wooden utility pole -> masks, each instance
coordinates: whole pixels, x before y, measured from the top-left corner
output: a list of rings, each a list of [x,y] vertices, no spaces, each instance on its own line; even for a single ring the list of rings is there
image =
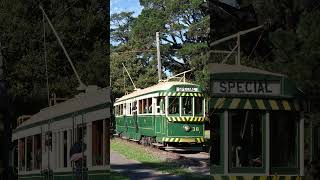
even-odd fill
[[[158,69],[158,75],[159,83],[162,79],[161,74],[161,64],[160,49],[160,43],[159,36],[159,32],[156,32],[156,37],[157,51],[157,55]]]

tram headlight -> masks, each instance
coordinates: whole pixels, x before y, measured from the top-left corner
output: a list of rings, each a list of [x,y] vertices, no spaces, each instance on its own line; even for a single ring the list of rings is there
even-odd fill
[[[186,123],[183,127],[187,133],[188,132],[191,130],[191,127],[188,125]]]

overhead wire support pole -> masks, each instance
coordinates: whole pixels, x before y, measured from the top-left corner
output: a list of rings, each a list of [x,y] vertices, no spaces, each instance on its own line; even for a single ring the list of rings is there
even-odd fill
[[[61,40],[56,31],[47,15],[44,10],[42,6],[40,5],[39,7],[42,11],[50,26],[58,41],[66,56],[76,76],[79,83],[78,91],[79,90],[84,90],[86,86],[85,85],[81,80],[80,77],[77,72],[75,68],[73,63],[72,63],[71,59],[68,54]]]
[[[156,40],[157,50],[157,54],[158,70],[158,75],[159,83],[162,79],[161,74],[161,62],[160,47],[159,32],[156,32]]]
[[[227,56],[222,62],[223,63],[227,62],[226,61],[233,52],[234,54],[235,49],[237,49],[237,54],[235,62],[235,64],[240,65],[241,63],[241,45],[240,47],[241,35],[242,35],[246,34],[250,32],[255,31],[261,28],[265,27],[265,25],[259,25],[261,26],[254,27],[246,30],[240,31],[234,34],[223,38],[215,41],[212,43],[210,43],[210,46],[214,46],[221,43],[232,39],[237,38],[237,42],[236,46],[232,49]],[[227,53],[227,51],[217,51],[217,53]]]

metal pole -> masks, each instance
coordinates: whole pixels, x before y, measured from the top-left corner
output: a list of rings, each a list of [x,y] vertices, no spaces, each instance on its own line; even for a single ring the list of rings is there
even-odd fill
[[[237,44],[238,48],[237,59],[237,65],[240,65],[240,33],[238,33],[237,36]]]
[[[156,37],[157,51],[157,55],[158,69],[158,73],[159,83],[161,80],[161,64],[160,49],[160,43],[159,36],[159,32],[156,32]]]
[[[49,89],[48,73],[47,57],[46,59],[47,55],[46,50],[46,36],[45,21],[45,17],[43,13],[43,28],[44,36],[43,35],[44,40],[43,38],[44,44],[44,58],[45,62],[46,76],[46,82],[47,92],[48,106],[50,106],[50,102]]]
[[[76,76],[79,83],[79,88],[77,89],[82,90],[86,89],[84,84],[81,80],[71,60],[61,40],[53,26],[50,20],[44,10],[42,6],[40,6],[40,8],[42,11],[50,26],[58,41],[66,56]]]

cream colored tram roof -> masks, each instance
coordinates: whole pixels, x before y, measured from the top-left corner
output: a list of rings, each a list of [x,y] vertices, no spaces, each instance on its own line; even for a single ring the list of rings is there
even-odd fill
[[[169,90],[172,86],[177,85],[197,85],[195,84],[184,82],[161,82],[153,86],[143,89],[137,90],[116,100],[116,103],[124,100],[139,96],[150,93],[157,91],[162,91]]]
[[[100,105],[105,104],[107,104],[111,102],[110,95],[110,88],[108,87],[109,88],[104,88],[96,90],[90,91],[92,92],[81,93],[77,95],[73,98],[58,104],[42,109],[27,120],[17,127],[17,129],[33,124],[37,123],[57,117],[71,113],[79,111]]]

